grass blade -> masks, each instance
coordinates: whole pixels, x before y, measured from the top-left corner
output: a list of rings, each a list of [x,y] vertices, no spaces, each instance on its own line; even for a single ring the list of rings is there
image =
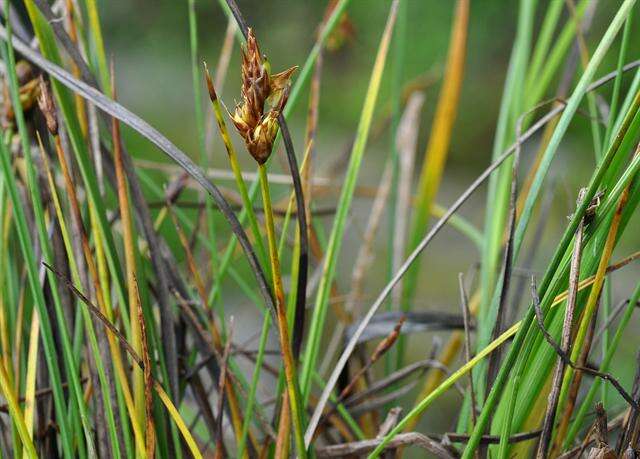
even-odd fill
[[[337,211],[325,257],[323,271],[309,328],[309,335],[304,355],[304,362],[301,373],[301,388],[304,400],[308,399],[311,387],[311,378],[319,350],[321,336],[323,332],[331,284],[335,273],[335,267],[343,236],[346,219],[352,200],[357,177],[362,161],[373,114],[383,73],[397,11],[398,0],[394,0],[391,6],[385,29],[382,35],[360,119],[358,126],[357,134],[351,154],[345,181],[337,207]],[[309,445],[310,437],[308,431],[305,440]]]

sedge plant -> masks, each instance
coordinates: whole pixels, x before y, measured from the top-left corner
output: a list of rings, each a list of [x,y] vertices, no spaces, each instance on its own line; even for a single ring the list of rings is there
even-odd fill
[[[0,41],[2,83],[0,119],[0,457],[133,458],[402,456],[481,457],[631,456],[640,452],[640,422],[637,415],[640,370],[628,355],[640,291],[635,275],[640,254],[635,233],[640,201],[640,65],[637,59],[637,0],[616,2],[521,0],[500,6],[502,30],[490,32],[509,41],[510,56],[502,56],[492,40],[491,82],[485,92],[476,79],[483,45],[477,24],[490,13],[466,0],[438,2],[331,0],[320,6],[308,3],[268,16],[269,30],[260,14],[242,15],[247,2],[190,0],[176,7],[187,23],[193,118],[174,117],[172,124],[194,144],[193,155],[129,109],[128,67],[109,65],[112,39],[102,16],[113,8],[103,1],[4,2]],[[263,48],[295,33],[309,37],[310,48],[297,67],[273,74],[253,31],[260,30]],[[448,274],[457,286],[450,310],[436,309],[430,292],[446,297]],[[471,126],[478,100],[496,102],[496,120],[482,110],[484,126]],[[432,249],[451,228],[456,233],[448,240],[446,264]],[[227,111],[224,90],[240,83],[239,101]],[[229,25],[225,33],[200,23],[213,13]],[[460,194],[459,179],[478,166],[480,172]],[[282,58],[296,61],[298,44],[284,43]],[[422,35],[424,24],[437,25],[444,38]],[[212,60],[209,34],[225,39]],[[237,82],[226,69],[239,57],[241,72]],[[452,431],[435,431],[434,418],[446,420]],[[279,143],[283,144],[288,166],[279,170]],[[304,27],[285,25],[304,10]],[[145,76],[149,91],[166,82]],[[166,98],[158,97],[153,106],[158,113]],[[435,350],[434,332],[446,340]],[[345,134],[344,155],[336,148]],[[243,142],[247,158],[233,145]],[[473,161],[459,158],[473,149]],[[203,61],[219,63],[209,72]]]

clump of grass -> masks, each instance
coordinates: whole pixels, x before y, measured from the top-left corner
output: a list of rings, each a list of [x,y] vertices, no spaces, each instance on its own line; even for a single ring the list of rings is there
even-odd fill
[[[108,67],[98,3],[59,2],[54,9],[44,0],[26,0],[24,18],[5,1],[0,36],[3,83],[0,168],[0,457],[326,457],[426,453],[441,457],[595,457],[632,456],[640,452],[639,368],[633,381],[611,369],[640,296],[640,286],[611,284],[610,274],[633,265],[640,252],[617,253],[632,236],[640,197],[640,64],[631,57],[635,0],[624,0],[602,13],[589,0],[558,2],[521,1],[489,165],[449,207],[437,204],[463,93],[468,27],[474,20],[469,0],[455,2],[448,55],[424,156],[417,156],[424,85],[407,82],[402,70],[405,49],[418,39],[406,28],[412,2],[391,0],[385,24],[376,25],[380,36],[343,180],[322,178],[313,159],[324,147],[315,132],[323,129],[320,105],[324,55],[350,42],[349,0],[330,1],[305,64],[274,74],[239,6],[232,0],[218,2],[230,24],[214,76],[201,63],[198,28],[200,2],[188,1],[195,124],[183,123],[197,137],[199,165],[157,130],[116,101],[115,66]],[[458,274],[461,314],[411,308],[421,293],[423,253],[447,224],[478,248],[479,276],[467,285]],[[554,191],[547,176],[564,154],[559,147],[576,119],[587,114],[592,147],[590,179],[572,191],[579,199],[548,259],[538,248],[546,226],[543,193]],[[392,141],[355,262],[342,253],[354,200],[360,199],[359,175],[373,160],[374,137],[385,130]],[[164,190],[146,167],[136,167],[120,130],[124,124],[165,153],[177,166],[147,160],[169,184]],[[433,405],[453,387],[461,393],[454,432],[431,432],[421,419],[441,409]],[[221,93],[235,36],[241,49],[240,102],[228,112]],[[481,231],[457,212],[487,181],[484,227]],[[435,330],[449,336],[440,353],[412,362],[406,336],[425,344]],[[247,299],[262,320],[255,350],[241,342],[251,331],[233,317]],[[310,81],[305,133],[287,126]],[[517,282],[518,268],[529,269],[532,259],[545,267],[539,281]],[[328,213],[319,207],[320,183],[340,195]],[[376,266],[392,266],[386,286],[365,283]],[[210,169],[211,158],[222,147],[226,152],[231,172]],[[389,251],[377,251],[378,228],[388,222]],[[390,82],[391,124],[378,101]],[[241,169],[243,149],[255,160],[255,175]],[[523,146],[544,131],[533,160]],[[586,36],[593,17],[605,22],[604,32]],[[288,166],[282,175],[275,171],[281,142]],[[293,141],[304,136],[304,156],[298,159]],[[233,180],[238,196],[219,183],[225,175]],[[352,268],[350,291],[345,291],[341,276]],[[200,98],[206,84],[212,111]],[[276,349],[268,348],[271,334],[278,336]],[[626,300],[613,308],[612,293]],[[612,85],[607,103],[601,90]],[[463,364],[453,368],[463,349]],[[616,64],[605,73],[607,58]],[[323,218],[330,219],[326,237]]]

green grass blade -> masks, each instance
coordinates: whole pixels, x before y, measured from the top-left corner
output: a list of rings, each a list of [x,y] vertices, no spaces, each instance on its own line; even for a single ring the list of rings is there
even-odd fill
[[[327,309],[331,284],[336,273],[336,264],[344,233],[346,218],[350,208],[357,179],[364,153],[385,65],[393,28],[397,11],[398,0],[393,0],[386,26],[381,39],[368,88],[346,174],[345,180],[337,206],[337,210],[325,257],[323,272],[319,285],[312,317],[309,323],[309,332],[300,379],[303,400],[308,400],[312,377],[318,355]]]

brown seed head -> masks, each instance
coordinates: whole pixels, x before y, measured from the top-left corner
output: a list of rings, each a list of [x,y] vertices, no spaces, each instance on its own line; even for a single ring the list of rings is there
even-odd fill
[[[253,130],[250,138],[246,138],[245,141],[247,147],[250,153],[259,164],[264,164],[268,159],[272,150],[273,143],[275,139],[278,129],[278,112],[271,110],[258,124]]]
[[[235,127],[243,138],[250,153],[258,163],[263,164],[269,158],[278,129],[277,119],[287,100],[291,77],[297,67],[293,67],[283,72],[273,75],[269,74],[269,65],[261,54],[253,31],[249,28],[246,47],[242,51],[242,73],[241,102],[237,104],[234,113],[230,115]],[[268,104],[269,108],[265,108]]]
[[[51,92],[43,77],[40,76],[39,84],[40,88],[40,95],[38,98],[38,105],[45,119],[49,132],[54,136],[58,134],[58,125],[56,111]]]

